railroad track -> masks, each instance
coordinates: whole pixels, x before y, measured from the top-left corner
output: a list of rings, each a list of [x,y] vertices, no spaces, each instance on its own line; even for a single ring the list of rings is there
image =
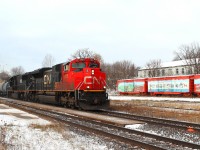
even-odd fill
[[[182,129],[188,129],[188,127],[193,128],[195,131],[200,133],[200,124],[198,124],[186,122],[171,120],[158,118],[150,117],[148,117],[136,115],[124,113],[122,113],[111,111],[106,110],[102,110],[97,114],[107,115],[111,116],[124,118],[129,119],[135,120],[142,121],[153,124],[165,126],[177,128]]]
[[[100,122],[93,121],[82,117],[82,118],[75,116],[65,114],[56,112],[52,110],[52,111],[43,110],[42,108],[33,108],[29,106],[19,103],[7,100],[6,102],[11,106],[22,109],[22,110],[26,111],[54,119],[63,123],[89,132],[92,133],[113,139],[118,142],[121,143],[121,142],[129,146],[130,148],[135,149],[135,146],[138,146],[138,149],[144,148],[145,149],[150,149],[154,150],[161,149],[177,149],[175,150],[184,149],[200,149],[200,145],[185,142],[173,139],[163,137],[151,134],[133,130],[128,129],[121,127],[108,124]]]

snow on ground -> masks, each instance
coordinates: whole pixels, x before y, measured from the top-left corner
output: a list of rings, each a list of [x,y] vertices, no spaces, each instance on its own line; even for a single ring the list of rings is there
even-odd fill
[[[190,98],[174,97],[154,97],[148,96],[150,97],[146,96],[109,96],[109,99],[112,100],[145,100],[160,101],[183,101],[196,102],[200,102],[200,98]]]
[[[63,128],[58,125],[54,125],[50,122],[42,119],[36,116],[10,107],[2,104],[0,104],[0,135],[1,135],[0,139],[1,143],[5,149],[9,149],[38,150],[53,150],[57,149],[62,150],[81,150],[85,149],[90,150],[101,150],[108,149],[106,145],[98,138],[94,137],[79,135],[67,129]]]
[[[136,129],[144,125],[145,124],[134,124],[132,125],[126,125],[125,128],[132,129]]]
[[[0,105],[0,124],[1,126],[5,125],[10,126],[8,125],[13,126],[27,126],[31,124],[46,125],[51,124],[51,123],[45,120],[41,119],[38,117],[34,115],[26,113],[26,112],[16,109],[14,109],[5,105],[1,104]]]

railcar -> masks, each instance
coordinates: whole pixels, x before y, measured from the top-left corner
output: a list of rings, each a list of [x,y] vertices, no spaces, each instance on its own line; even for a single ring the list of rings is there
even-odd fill
[[[118,80],[117,83],[117,91],[118,91],[120,95],[137,95],[135,94],[139,95],[137,94],[142,95],[146,95],[148,91],[146,90],[148,90],[148,86],[147,81],[145,78],[140,78],[142,79],[130,79]]]
[[[179,96],[200,96],[200,75],[187,75],[183,76],[170,76],[162,77],[144,78],[128,79],[122,80],[118,80],[117,83],[117,90],[120,95],[147,95],[156,96],[160,95]]]
[[[9,86],[9,83],[6,81],[4,81],[0,83],[0,96],[6,96],[7,94],[7,90]]]
[[[175,95],[190,96],[193,92],[194,83],[193,76],[168,76],[168,77],[150,78],[147,79],[148,85],[148,93],[151,95]]]
[[[81,59],[75,59],[71,61],[64,63],[58,64],[50,68],[43,68],[30,72],[28,72],[22,75],[14,76],[9,80],[10,86],[8,92],[9,96],[20,99],[31,101],[44,101],[48,103],[55,103],[69,107],[73,108],[75,107],[86,110],[95,110],[107,107],[109,105],[108,96],[106,92],[106,74],[101,71],[99,61],[91,58],[83,58]]]
[[[199,97],[200,97],[200,75],[198,74],[199,75],[194,75],[194,94]]]

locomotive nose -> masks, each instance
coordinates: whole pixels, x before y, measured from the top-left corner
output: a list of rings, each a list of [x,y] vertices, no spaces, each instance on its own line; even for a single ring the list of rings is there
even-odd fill
[[[83,89],[90,91],[88,90],[90,90],[94,92],[99,92],[98,90],[104,91],[106,90],[105,73],[100,70],[102,69],[98,68],[84,68],[83,71],[84,78],[83,79],[83,87],[82,85]]]

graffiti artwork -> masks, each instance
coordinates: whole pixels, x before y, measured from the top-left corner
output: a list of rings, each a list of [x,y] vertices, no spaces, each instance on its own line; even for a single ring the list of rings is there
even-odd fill
[[[148,92],[189,92],[189,79],[184,79],[180,80],[165,80],[153,81],[149,81],[148,84]]]
[[[144,82],[122,82],[118,84],[118,91],[121,92],[143,92],[144,90]]]

